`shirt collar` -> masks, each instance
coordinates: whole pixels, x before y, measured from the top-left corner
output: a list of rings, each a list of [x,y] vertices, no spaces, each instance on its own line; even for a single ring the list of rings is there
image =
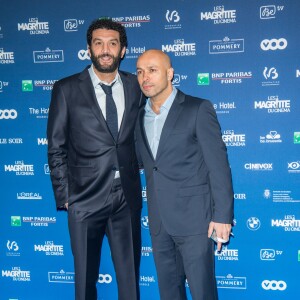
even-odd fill
[[[104,84],[108,85],[108,83],[99,79],[94,70],[93,66],[92,64],[88,70],[93,84],[94,88],[99,88],[99,84]],[[111,83],[110,85],[114,82],[122,83],[118,71],[114,79]]]
[[[165,111],[169,111],[172,105],[177,93],[177,89],[173,86],[172,87],[172,91],[170,95],[167,99],[163,104],[161,107],[160,111],[167,110]],[[148,98],[145,107],[145,111],[148,112],[153,112],[151,105],[151,101],[150,98]]]

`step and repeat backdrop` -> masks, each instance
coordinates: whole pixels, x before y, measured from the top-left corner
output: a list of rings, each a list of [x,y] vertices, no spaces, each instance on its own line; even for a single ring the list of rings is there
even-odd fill
[[[249,1],[225,0],[105,1],[101,0],[79,1],[38,1],[2,0],[0,15],[0,162],[1,201],[0,230],[0,300],[74,299],[74,269],[68,234],[66,212],[56,212],[47,163],[46,125],[52,87],[55,81],[84,69],[90,62],[86,49],[86,31],[92,19],[108,16],[126,27],[130,44],[120,68],[135,73],[136,58],[147,49],[156,48],[163,50],[171,57],[175,71],[173,85],[186,93],[211,100],[218,115],[233,174],[235,206],[234,236],[221,252],[215,252],[217,282],[220,300],[285,299],[297,299],[299,292],[300,248],[300,61],[299,19],[300,2],[295,0],[255,0]],[[142,300],[159,300],[158,288],[148,224],[147,193],[143,173],[141,169],[144,205],[141,221],[143,238],[140,282]],[[98,300],[117,300],[116,280],[107,243],[105,241],[98,283]]]

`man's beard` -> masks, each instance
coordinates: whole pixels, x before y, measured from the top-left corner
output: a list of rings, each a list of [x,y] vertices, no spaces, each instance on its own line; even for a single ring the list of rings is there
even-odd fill
[[[90,57],[93,64],[97,71],[103,73],[112,73],[118,69],[120,61],[121,61],[121,50],[118,55],[119,56],[114,57],[113,55],[108,54],[104,54],[96,56],[95,56],[94,52],[90,49]],[[111,65],[106,65],[104,66],[100,64],[99,59],[104,57],[108,57],[112,58],[113,61]]]

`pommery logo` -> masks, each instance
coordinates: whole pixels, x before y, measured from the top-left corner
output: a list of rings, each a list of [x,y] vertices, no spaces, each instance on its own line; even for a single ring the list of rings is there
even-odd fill
[[[34,63],[53,63],[64,62],[64,55],[63,50],[52,50],[48,47],[43,51],[33,51],[33,57]]]
[[[228,276],[216,276],[217,286],[219,288],[238,289],[247,289],[246,278],[247,277],[235,277],[230,274],[226,275]]]
[[[235,53],[239,53],[244,52],[244,39],[231,39],[228,37],[226,37],[222,40],[215,40],[209,41],[209,54],[220,54]]]

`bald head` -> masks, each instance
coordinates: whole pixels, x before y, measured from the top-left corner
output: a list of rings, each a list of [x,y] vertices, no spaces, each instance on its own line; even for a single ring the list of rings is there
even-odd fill
[[[159,63],[163,65],[167,68],[171,68],[172,66],[170,57],[167,54],[160,50],[156,49],[151,49],[146,51],[138,58],[137,65],[140,59],[155,60]]]

